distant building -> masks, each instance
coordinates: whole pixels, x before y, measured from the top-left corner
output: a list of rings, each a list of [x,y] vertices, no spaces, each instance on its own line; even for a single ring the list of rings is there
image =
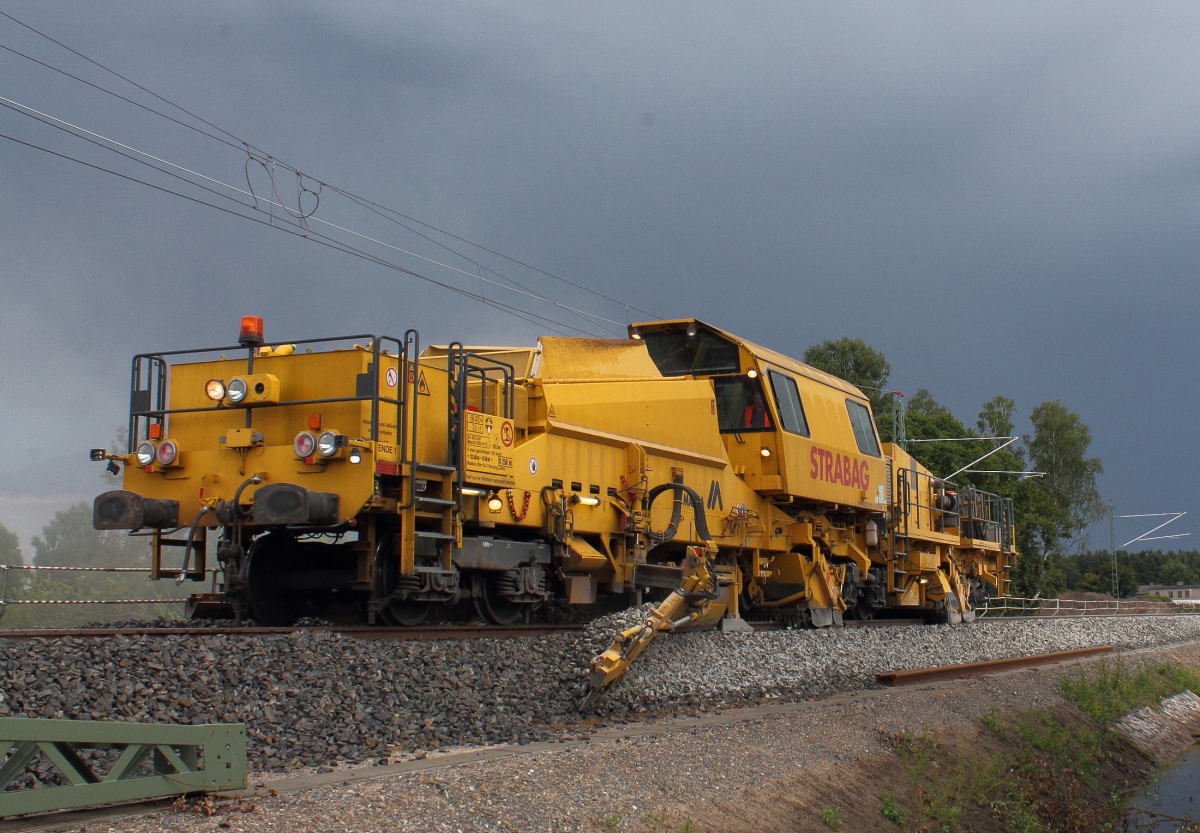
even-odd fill
[[[1139,595],[1151,595],[1165,597],[1179,603],[1200,603],[1200,584],[1185,584],[1181,582],[1174,585],[1140,585],[1138,589]]]

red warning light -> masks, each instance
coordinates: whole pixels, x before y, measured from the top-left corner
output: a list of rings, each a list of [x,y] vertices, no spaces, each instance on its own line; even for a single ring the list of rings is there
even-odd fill
[[[263,318],[255,316],[243,316],[241,319],[240,329],[238,341],[240,345],[247,346],[254,346],[263,344],[264,340],[263,333]]]

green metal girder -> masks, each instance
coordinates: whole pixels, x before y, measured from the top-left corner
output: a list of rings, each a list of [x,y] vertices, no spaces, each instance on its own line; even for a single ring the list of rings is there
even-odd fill
[[[245,724],[181,725],[15,718],[0,718],[0,754],[10,753],[0,767],[0,790],[5,790],[40,751],[72,785],[34,790],[0,791],[0,817],[201,792],[244,789],[247,784],[246,733]],[[122,749],[121,755],[106,773],[96,773],[77,753],[82,749]],[[136,775],[138,768],[146,762],[155,775]],[[198,768],[202,750],[205,767]]]

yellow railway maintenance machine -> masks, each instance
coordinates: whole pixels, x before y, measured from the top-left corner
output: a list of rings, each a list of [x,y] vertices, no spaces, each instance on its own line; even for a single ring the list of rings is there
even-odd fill
[[[101,494],[94,503],[95,528],[152,531],[154,578],[204,578],[208,538],[214,534],[223,583],[191,601],[189,614],[251,616],[264,625],[281,625],[338,599],[355,604],[367,622],[412,626],[471,604],[495,625],[530,619],[541,603],[556,599],[589,612],[618,609],[648,597],[673,603],[655,629],[743,624],[744,616],[822,627],[896,608],[950,622],[972,619],[975,604],[988,593],[1006,594],[1014,552],[1012,504],[991,494],[955,488],[934,476],[899,447],[879,442],[867,400],[857,387],[693,319],[632,325],[627,340],[544,338],[534,347],[419,347],[418,334],[319,339],[265,346],[261,319],[245,317],[237,347],[142,354],[133,360],[128,454],[92,450],[92,457],[124,470],[123,489]]]

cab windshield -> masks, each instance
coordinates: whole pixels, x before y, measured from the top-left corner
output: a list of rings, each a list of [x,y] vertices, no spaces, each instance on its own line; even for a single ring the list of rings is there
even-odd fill
[[[643,337],[650,355],[660,372],[665,376],[696,375],[710,375],[736,373],[739,369],[739,357],[737,345],[701,328],[694,336],[688,336],[684,330],[670,330],[646,332]]]

